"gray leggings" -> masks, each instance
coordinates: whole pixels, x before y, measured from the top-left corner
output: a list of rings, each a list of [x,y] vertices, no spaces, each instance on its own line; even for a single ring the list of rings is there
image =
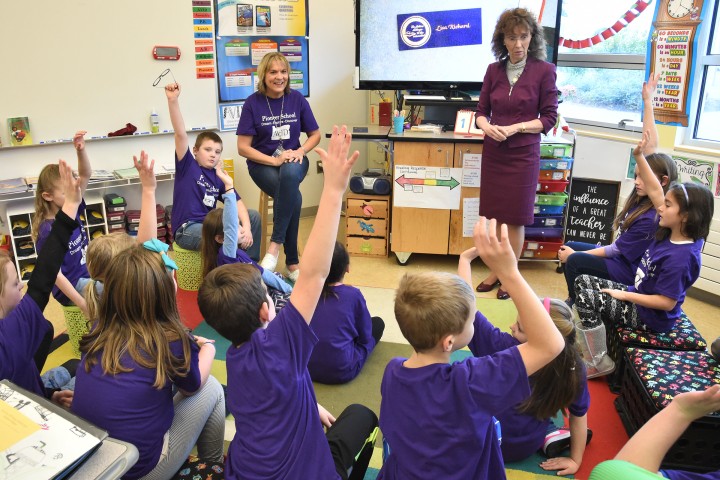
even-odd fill
[[[638,319],[636,305],[632,302],[622,301],[614,298],[608,294],[600,291],[602,289],[613,289],[627,291],[627,286],[613,281],[589,275],[584,274],[576,277],[574,284],[576,297],[575,302],[575,307],[584,326],[590,328],[596,327],[603,323],[607,326],[622,324],[637,330],[646,330],[644,323]]]
[[[225,400],[221,385],[213,376],[209,376],[204,386],[193,395],[188,397],[178,392],[174,397],[174,407],[175,411],[172,424],[168,432],[167,447],[155,468],[141,479],[145,480],[171,479],[187,459],[193,447],[197,445],[198,457],[211,461],[223,462],[223,456],[225,419]]]

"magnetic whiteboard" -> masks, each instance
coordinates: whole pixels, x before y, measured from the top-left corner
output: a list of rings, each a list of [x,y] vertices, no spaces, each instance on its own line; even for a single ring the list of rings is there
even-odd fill
[[[171,129],[164,89],[151,87],[155,78],[168,66],[182,87],[181,104],[187,128],[217,126],[217,97],[215,79],[196,79],[192,11],[192,0],[125,0],[117,3],[93,0],[66,0],[54,2],[43,0],[25,0],[6,4],[0,19],[0,50],[3,60],[2,79],[0,83],[0,124],[4,144],[8,144],[7,117],[28,116],[34,142],[50,139],[70,138],[76,129],[86,129],[90,135],[106,135],[131,123],[138,127],[138,132],[149,130],[149,115],[154,107],[160,115],[162,129]],[[178,61],[161,61],[152,59],[152,48],[156,45],[179,46],[182,55]]]

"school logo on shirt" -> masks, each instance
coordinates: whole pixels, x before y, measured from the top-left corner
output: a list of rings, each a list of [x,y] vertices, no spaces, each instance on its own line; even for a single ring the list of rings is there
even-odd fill
[[[636,273],[635,280],[635,288],[639,289],[641,284],[646,277],[651,278],[655,276],[655,271],[658,265],[654,265],[651,257],[647,249],[638,266]]]
[[[481,8],[402,14],[397,15],[398,37],[399,50],[412,50],[422,48],[434,48],[482,44]]]

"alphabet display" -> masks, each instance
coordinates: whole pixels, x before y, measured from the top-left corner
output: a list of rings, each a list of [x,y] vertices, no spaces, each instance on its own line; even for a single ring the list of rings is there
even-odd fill
[[[620,186],[620,182],[577,178],[573,178],[570,187],[570,197],[568,203],[565,236],[565,242],[576,241],[601,245],[609,245],[612,241],[613,221],[616,215]]]

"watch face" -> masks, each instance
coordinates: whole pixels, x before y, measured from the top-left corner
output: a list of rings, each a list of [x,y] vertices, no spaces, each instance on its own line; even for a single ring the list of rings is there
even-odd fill
[[[669,0],[667,7],[668,14],[674,18],[680,18],[684,17],[690,13],[693,7],[693,0]]]

